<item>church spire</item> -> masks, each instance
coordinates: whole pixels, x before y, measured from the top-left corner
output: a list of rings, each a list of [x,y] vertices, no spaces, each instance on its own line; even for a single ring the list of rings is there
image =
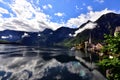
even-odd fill
[[[91,36],[91,32],[90,30],[89,41],[88,41],[90,45],[92,43]]]

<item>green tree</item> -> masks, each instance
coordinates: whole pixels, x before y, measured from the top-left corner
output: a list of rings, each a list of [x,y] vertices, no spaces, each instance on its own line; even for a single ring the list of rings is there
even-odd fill
[[[109,80],[120,80],[120,33],[116,33],[116,36],[106,35],[105,36],[105,45],[102,51],[103,54],[104,52],[103,58],[99,63],[100,68],[101,68],[106,75],[106,76],[108,79]]]

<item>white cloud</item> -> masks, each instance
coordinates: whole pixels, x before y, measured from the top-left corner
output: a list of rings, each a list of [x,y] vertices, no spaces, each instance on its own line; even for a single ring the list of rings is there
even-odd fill
[[[95,0],[96,2],[103,3],[105,1],[103,0]]]
[[[75,6],[76,10],[80,10],[79,9],[77,5]]]
[[[116,11],[106,9],[101,11],[97,11],[93,12],[94,11],[89,11],[88,13],[84,14],[80,14],[78,17],[74,18],[70,18],[66,23],[62,22],[59,23],[55,22],[51,22],[51,16],[44,13],[43,12],[41,9],[42,8],[37,7],[36,4],[33,4],[32,0],[28,2],[28,0],[20,0],[22,1],[16,0],[10,0],[13,2],[11,4],[11,2],[9,3],[4,1],[3,3],[7,3],[6,4],[7,7],[8,5],[13,13],[10,13],[7,9],[1,8],[0,8],[2,12],[6,13],[6,14],[8,13],[12,16],[9,18],[5,18],[1,17],[3,14],[4,13],[0,13],[0,26],[0,30],[10,29],[14,30],[27,31],[41,31],[45,29],[45,28],[49,28],[55,30],[60,27],[63,26],[74,27],[78,27],[82,24],[88,21],[89,20],[94,21],[98,19],[102,14],[105,14],[109,12],[114,12]],[[59,12],[54,14],[54,15],[61,17],[65,15],[65,13],[61,13]],[[48,4],[47,7],[52,8],[52,5]],[[38,2],[41,0],[37,0]]]
[[[90,17],[88,17],[91,21],[95,21],[101,16],[104,14],[112,12],[116,12],[115,13],[117,12],[113,10],[108,10],[107,8],[101,11],[94,11],[96,12],[91,11],[88,13],[86,14]]]
[[[32,16],[35,12],[34,8],[32,6],[32,4],[31,4],[25,0],[21,0],[21,2],[18,1],[20,0],[16,0],[11,4],[9,4],[12,10],[17,16],[18,18],[22,18],[26,19],[27,18],[31,18]]]
[[[35,3],[39,4],[40,0],[36,0],[38,1]]]
[[[95,23],[90,22],[83,27],[77,30],[73,36],[77,36],[77,34],[82,32],[83,31],[87,29],[91,29],[95,28],[97,24]]]
[[[64,16],[64,13],[57,12],[59,13],[55,13],[54,15],[60,17]]]
[[[0,17],[2,17],[2,14],[0,14]],[[0,21],[1,21],[1,20],[0,19]]]
[[[0,0],[0,2],[3,2],[3,0]]]
[[[5,1],[3,2],[8,4],[6,5],[9,6],[13,12],[14,13],[10,13],[11,16],[10,18],[1,18],[0,16],[0,30],[10,29],[14,30],[27,31],[41,31],[45,29],[46,28],[50,28],[54,30],[60,27],[62,24],[57,23],[53,22],[50,21],[51,17],[48,15],[44,13],[43,13],[41,9],[35,6],[32,1],[28,2],[27,0],[20,0],[22,1],[17,0],[13,0],[11,4],[9,4],[6,2]],[[7,10],[3,9],[2,12],[7,13],[9,13]],[[49,3],[48,6],[49,8],[53,8],[52,7]],[[1,14],[0,14],[1,17],[3,15]],[[38,1],[39,3],[39,0]]]
[[[111,12],[115,12],[117,11],[105,9],[101,11],[94,11],[96,12],[92,11],[91,11],[85,14],[81,14],[77,17],[75,18],[71,18],[67,21],[66,26],[73,27],[78,27],[89,20],[93,21],[93,22],[97,20],[98,18],[104,14]]]
[[[93,10],[92,6],[88,6],[87,8],[90,12],[91,11]]]
[[[67,21],[66,26],[73,27],[77,27],[81,25],[82,23],[86,22],[86,19],[85,19],[83,14],[81,14],[81,16],[76,17],[78,18],[72,18]]]
[[[50,4],[46,5],[41,6],[44,8],[42,9],[52,9],[52,5]]]
[[[52,5],[50,4],[48,4],[48,7],[52,9]]]
[[[48,8],[47,5],[41,6],[44,8],[42,9],[47,9]]]
[[[5,9],[0,7],[0,13],[2,13],[5,14],[3,13],[8,14],[9,13],[8,10]]]

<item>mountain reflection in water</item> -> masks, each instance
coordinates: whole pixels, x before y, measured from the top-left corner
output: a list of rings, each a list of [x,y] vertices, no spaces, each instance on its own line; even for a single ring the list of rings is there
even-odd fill
[[[93,75],[90,71],[80,64],[78,60],[75,59],[75,57],[74,52],[72,52],[66,49],[58,48],[42,48],[26,46],[10,45],[0,44],[0,80],[35,80],[93,80]]]

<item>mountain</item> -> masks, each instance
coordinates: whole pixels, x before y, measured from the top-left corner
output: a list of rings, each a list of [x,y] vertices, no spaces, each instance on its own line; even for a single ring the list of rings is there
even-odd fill
[[[74,29],[66,27],[62,27],[58,28],[58,29],[54,31],[50,29],[46,29],[43,31],[38,33],[40,34],[39,38],[37,35],[36,38],[36,39],[31,40],[34,42],[33,40],[36,40],[36,43],[34,44],[38,44],[44,46],[54,46],[58,43],[62,42],[67,39],[69,39],[73,36],[70,35],[73,35],[76,30],[77,29]],[[28,38],[29,40],[29,37]]]
[[[45,29],[42,33],[41,31],[41,36],[39,38],[41,39],[38,39],[43,41],[38,41],[41,43],[39,44],[44,43],[44,45],[51,46],[52,45],[56,45],[56,44],[64,41],[64,40],[72,38],[71,34],[72,36],[76,30],[77,29],[74,29],[66,27],[61,27],[57,29],[58,30],[53,31],[49,29]]]
[[[107,13],[107,14],[102,15],[99,19],[94,22],[90,21],[90,20],[82,25],[80,26],[78,30],[82,28],[86,27],[86,25],[92,23],[96,23],[97,24],[95,28],[91,29],[86,29],[83,31],[77,34],[77,36],[72,39],[67,42],[69,43],[74,43],[72,44],[78,43],[85,42],[83,41],[88,41],[88,40],[91,34],[92,43],[93,41],[95,43],[100,42],[104,40],[104,34],[109,34],[114,35],[114,34],[116,27],[120,26],[120,14],[111,13]]]
[[[103,36],[105,34],[109,34],[114,35],[114,34],[116,27],[120,26],[120,14],[110,13],[103,15],[96,21],[95,22],[97,23],[97,27],[92,30],[92,34],[94,34],[93,37],[95,37],[99,39],[104,39]]]
[[[3,43],[1,42],[6,43],[19,43],[19,40],[21,40],[21,36],[25,33],[23,31],[19,31],[9,30],[3,30],[5,31],[0,31],[0,42]]]
[[[0,31],[0,43],[16,43],[24,45],[30,45],[37,46],[35,45],[46,46],[52,46],[56,44],[65,40],[66,39],[71,38],[71,34],[72,36],[76,30],[77,29],[73,29],[65,27],[60,27],[60,28],[54,31],[50,29],[45,29],[44,31],[40,32],[30,32],[20,31],[8,30]]]
[[[42,30],[42,34],[50,34],[54,31],[53,30],[46,28],[43,32]]]
[[[89,20],[85,23],[83,24],[78,28],[74,29],[66,27],[61,27],[54,31],[50,29],[45,29],[44,31],[40,32],[30,32],[20,31],[8,30],[0,31],[0,43],[18,43],[24,45],[31,45],[50,46],[60,45],[65,46],[70,46],[74,44],[79,43],[86,41],[88,41],[88,40],[91,35],[92,41],[93,42],[100,42],[104,40],[104,34],[109,34],[113,35],[116,28],[116,27],[120,26],[120,14],[110,13],[102,15],[99,19],[94,22],[93,22]],[[75,37],[72,36],[75,34],[77,34],[77,36]],[[94,26],[93,28],[93,24],[97,24]],[[92,24],[92,28],[91,26]],[[78,32],[79,31],[81,32]]]
[[[71,38],[71,34],[72,36],[76,30],[77,29],[74,29],[66,27],[62,27],[60,28],[56,29],[58,30],[53,31],[53,33],[47,38],[50,38],[46,41],[49,43],[58,43],[66,39],[67,39]]]

